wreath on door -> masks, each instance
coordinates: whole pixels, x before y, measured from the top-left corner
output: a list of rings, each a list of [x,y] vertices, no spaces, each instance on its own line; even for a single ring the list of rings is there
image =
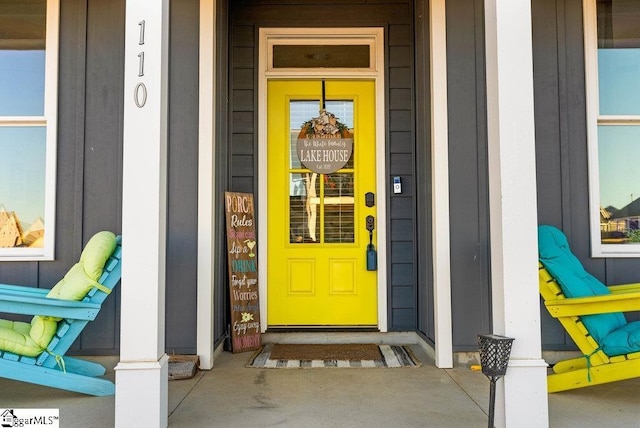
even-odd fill
[[[323,109],[320,112],[319,116],[303,123],[298,138],[328,138],[332,137],[337,138],[351,138],[353,137],[345,124],[341,123],[335,115]]]

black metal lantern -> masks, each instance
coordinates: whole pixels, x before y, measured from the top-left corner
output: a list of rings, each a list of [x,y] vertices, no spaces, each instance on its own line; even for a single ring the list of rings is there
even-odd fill
[[[489,378],[490,382],[489,422],[488,427],[493,428],[494,424],[495,390],[496,382],[500,377],[505,376],[513,340],[515,339],[493,334],[487,335],[478,335],[478,341],[482,372]]]

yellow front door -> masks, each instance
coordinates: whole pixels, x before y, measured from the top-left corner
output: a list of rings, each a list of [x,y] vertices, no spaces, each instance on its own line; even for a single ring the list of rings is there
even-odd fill
[[[270,80],[268,84],[267,101],[267,195],[259,195],[266,198],[268,210],[267,251],[267,323],[269,327],[298,326],[377,326],[377,276],[375,270],[368,270],[366,255],[370,241],[376,246],[376,229],[367,230],[366,217],[373,219],[376,228],[375,149],[375,93],[373,81]]]

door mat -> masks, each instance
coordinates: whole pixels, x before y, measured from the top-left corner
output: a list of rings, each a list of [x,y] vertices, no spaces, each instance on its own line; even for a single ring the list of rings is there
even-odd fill
[[[247,366],[257,368],[353,368],[418,367],[422,364],[416,359],[406,346],[391,345],[359,344],[266,344],[263,348],[253,355]]]

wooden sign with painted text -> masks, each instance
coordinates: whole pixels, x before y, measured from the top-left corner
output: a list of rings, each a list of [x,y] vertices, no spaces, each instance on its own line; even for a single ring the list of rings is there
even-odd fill
[[[229,280],[231,311],[231,330],[232,348],[234,353],[257,349],[261,346],[258,282],[257,249],[257,240],[255,228],[253,195],[244,193],[225,192],[225,201]]]

